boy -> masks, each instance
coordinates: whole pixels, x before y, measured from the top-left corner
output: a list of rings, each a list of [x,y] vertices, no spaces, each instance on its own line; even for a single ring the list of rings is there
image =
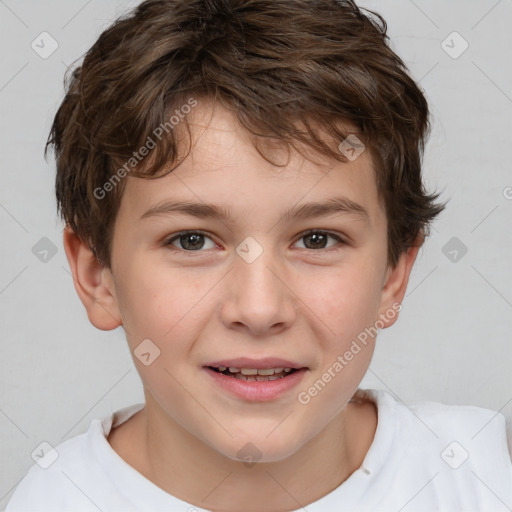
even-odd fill
[[[56,191],[60,211],[65,221],[64,244],[76,289],[92,323],[102,331],[122,326],[144,387],[145,401],[90,424],[89,431],[56,447],[58,458],[51,464],[35,466],[17,488],[6,510],[209,511],[466,510],[510,510],[512,506],[512,465],[506,447],[504,416],[484,409],[428,403],[407,407],[383,391],[357,389],[371,361],[377,332],[396,322],[414,261],[431,222],[442,209],[435,194],[426,194],[421,181],[421,157],[429,127],[427,102],[400,59],[388,47],[384,19],[364,15],[351,0],[149,0],[105,31],[75,71],[49,136],[57,155]]]

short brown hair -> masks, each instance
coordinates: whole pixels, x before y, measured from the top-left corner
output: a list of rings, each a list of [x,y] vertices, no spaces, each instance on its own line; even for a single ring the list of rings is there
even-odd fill
[[[427,101],[400,58],[389,48],[386,21],[372,10],[366,16],[352,0],[147,0],[105,30],[66,83],[66,95],[54,119],[46,148],[53,144],[57,165],[56,190],[58,209],[64,221],[88,244],[102,264],[110,268],[112,230],[125,182],[113,183],[108,193],[98,199],[98,192],[133,157],[134,151],[143,146],[158,126],[169,125],[168,116],[192,97],[211,99],[233,109],[240,124],[257,139],[276,139],[289,148],[307,147],[343,162],[347,157],[321,137],[317,127],[340,143],[347,135],[340,122],[357,127],[357,135],[370,151],[379,191],[388,219],[388,263],[395,266],[401,252],[428,233],[428,224],[445,206],[434,202],[439,194],[426,194],[421,177],[421,161],[430,126]],[[169,129],[148,156],[135,166],[131,176],[154,178],[170,171],[178,156],[179,130]]]

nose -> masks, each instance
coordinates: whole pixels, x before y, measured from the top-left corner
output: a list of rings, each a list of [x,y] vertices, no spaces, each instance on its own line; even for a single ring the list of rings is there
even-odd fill
[[[297,299],[292,291],[292,287],[284,267],[278,263],[270,249],[265,251],[255,260],[249,263],[239,256],[235,257],[233,269],[231,273],[221,310],[221,316],[224,324],[228,329],[248,330],[252,335],[259,336],[274,334],[286,329],[293,323],[296,316],[297,306]]]

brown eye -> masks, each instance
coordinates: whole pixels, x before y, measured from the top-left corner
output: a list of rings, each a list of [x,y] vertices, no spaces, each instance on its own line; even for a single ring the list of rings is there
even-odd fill
[[[343,240],[339,237],[335,235],[322,231],[310,231],[310,232],[303,234],[299,240],[305,240],[304,244],[306,249],[326,249],[329,238],[335,239],[338,243],[343,243]],[[333,244],[329,247],[331,247],[337,244]]]
[[[167,245],[171,245],[185,251],[189,251],[189,252],[201,250],[205,244],[205,239],[211,239],[202,232],[194,231],[186,231],[180,233],[168,240]],[[215,244],[212,240],[212,246],[211,248],[215,247]],[[175,245],[175,241],[180,245]]]

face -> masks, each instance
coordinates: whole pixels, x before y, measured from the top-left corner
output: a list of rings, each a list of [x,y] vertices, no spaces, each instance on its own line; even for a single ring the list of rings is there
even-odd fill
[[[312,162],[295,153],[284,168],[271,165],[258,154],[247,134],[236,123],[231,113],[218,106],[199,105],[189,116],[194,135],[192,152],[175,171],[154,181],[128,177],[115,225],[112,247],[112,290],[132,352],[147,354],[134,360],[146,392],[147,404],[171,428],[182,428],[229,459],[243,459],[245,443],[252,443],[261,452],[261,461],[278,461],[290,456],[316,435],[345,407],[368,369],[375,341],[370,337],[355,350],[353,343],[391,308],[392,294],[388,292],[386,217],[379,199],[368,150],[355,160],[344,163],[334,161]],[[213,371],[209,366],[233,366],[249,368],[296,368],[280,379],[250,382]],[[176,202],[197,204],[186,211],[176,208]],[[286,153],[275,147],[271,156],[283,160]],[[303,207],[311,203],[330,205],[332,209]]]

